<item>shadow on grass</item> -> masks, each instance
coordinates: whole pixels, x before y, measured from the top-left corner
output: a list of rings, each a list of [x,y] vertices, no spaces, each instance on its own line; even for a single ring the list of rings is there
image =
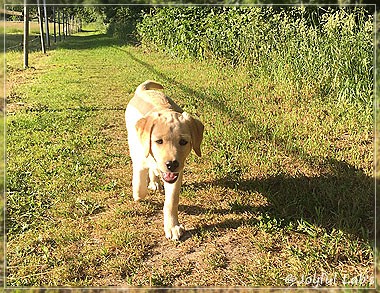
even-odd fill
[[[88,35],[79,34],[75,34],[68,36],[64,36],[59,37],[58,35],[55,43],[52,35],[50,41],[51,46],[46,51],[53,50],[59,48],[73,50],[78,50],[93,49],[97,48],[104,47],[116,46],[121,45],[121,41],[118,40],[105,34],[98,33],[97,31],[82,31],[82,33],[88,33]],[[6,34],[4,39],[4,35],[1,35],[1,40],[5,39],[5,47],[4,45],[6,51],[23,51],[23,34]],[[39,35],[33,35],[35,34],[29,36],[29,48],[30,52],[39,51],[41,50],[40,37]],[[132,39],[129,43],[129,41],[124,42],[123,44],[131,44],[135,42]]]
[[[218,186],[246,192],[259,192],[267,198],[268,205],[262,207],[243,205],[234,210],[214,210],[218,214],[251,212],[252,213],[258,212],[268,215],[272,218],[281,219],[286,226],[289,222],[304,221],[322,227],[330,231],[334,228],[343,230],[366,240],[374,241],[375,217],[374,179],[366,175],[361,171],[343,162],[330,162],[334,168],[334,173],[325,176],[315,177],[304,177],[292,178],[285,175],[279,175],[263,179],[254,178],[247,180],[240,180],[228,178],[221,178],[215,181],[195,183],[189,186],[196,191],[214,186]],[[201,214],[209,212],[203,208],[187,206],[183,208],[184,212],[190,214]],[[210,229],[224,227],[225,223],[221,223],[206,228]],[[240,224],[246,224],[246,220],[242,219]],[[236,227],[236,224],[232,228]]]
[[[104,47],[106,48],[109,47],[119,48],[120,46],[127,45],[138,45],[139,43],[135,38],[129,37],[124,40],[118,39],[114,37],[98,31],[89,31],[82,30],[81,33],[68,36],[64,42],[57,42],[56,47],[65,49],[74,50],[79,50],[94,49]]]
[[[94,49],[104,47],[116,46],[120,45],[120,41],[116,39],[105,34],[96,34],[96,32],[88,32],[95,34],[83,35],[73,35],[68,37],[66,41],[58,44],[59,49],[60,48],[73,50],[77,50]]]
[[[212,182],[202,182],[191,185],[196,190],[217,186],[245,191],[259,192],[268,198],[269,205],[261,208],[261,212],[268,214],[277,219],[282,219],[286,223],[298,220],[324,227],[328,230],[334,229],[341,229],[349,233],[373,242],[375,235],[375,198],[374,194],[375,184],[374,179],[368,176],[362,171],[344,162],[337,161],[333,159],[327,159],[321,162],[332,170],[329,174],[318,177],[301,177],[293,178],[285,175],[278,175],[263,179],[253,178],[249,180],[241,180],[234,178],[221,178]],[[130,58],[143,66],[164,82],[178,87],[189,95],[195,95],[201,100],[222,112],[226,113],[236,121],[245,123],[252,131],[254,140],[265,140],[267,136],[256,131],[257,127],[237,111],[221,101],[196,90],[156,70],[154,66],[141,60],[122,48],[115,48],[123,51]],[[220,223],[202,228],[209,229],[223,227],[229,227],[236,228],[244,222],[229,223]],[[194,206],[192,207],[182,207],[183,212],[204,214],[209,210]],[[285,152],[297,156],[302,153],[301,149],[294,148],[291,150],[283,148]],[[310,156],[306,160],[312,164],[321,160]],[[258,207],[250,206],[244,206],[246,210],[255,211]],[[230,212],[225,210],[213,210],[213,212],[224,214]],[[276,147],[282,148],[282,141],[276,139]]]
[[[6,52],[14,51],[18,51],[22,52],[23,50],[23,35],[19,34],[0,34],[0,39],[3,40],[2,44]],[[38,35],[30,35],[29,38],[29,52],[33,52],[40,51],[41,49],[40,39]]]

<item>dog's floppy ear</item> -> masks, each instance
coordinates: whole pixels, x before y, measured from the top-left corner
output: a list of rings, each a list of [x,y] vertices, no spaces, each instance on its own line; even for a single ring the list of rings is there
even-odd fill
[[[188,113],[184,112],[183,111],[182,115],[188,123],[191,132],[192,144],[193,149],[198,156],[201,157],[201,143],[203,138],[204,126],[201,121],[195,118],[191,117]]]
[[[142,118],[138,120],[136,124],[136,128],[141,144],[143,147],[143,152],[146,158],[147,156],[148,158],[151,148],[151,135],[154,123],[155,118],[151,116],[147,116]]]

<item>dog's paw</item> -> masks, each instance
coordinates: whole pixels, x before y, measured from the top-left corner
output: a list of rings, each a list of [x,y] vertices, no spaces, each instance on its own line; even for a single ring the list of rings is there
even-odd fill
[[[162,194],[164,194],[164,186],[158,182],[156,182],[150,181],[148,186],[148,190],[149,188],[150,190],[160,192]]]
[[[144,199],[146,197],[142,197],[136,196],[134,194],[133,198],[135,202],[138,202]]]
[[[146,197],[147,193],[143,192],[145,193],[141,193],[135,192],[133,194],[133,198],[135,202],[143,200]]]
[[[153,191],[155,191],[159,190],[160,186],[159,188],[159,183],[157,182],[150,181],[148,186],[148,190],[149,189]]]
[[[153,191],[157,191],[161,193],[164,192],[164,186],[158,182],[150,181],[148,186],[148,190],[149,189]]]
[[[184,225],[177,225],[175,226],[165,230],[166,238],[168,239],[175,240],[179,240],[181,236],[182,236],[185,230],[183,226]]]

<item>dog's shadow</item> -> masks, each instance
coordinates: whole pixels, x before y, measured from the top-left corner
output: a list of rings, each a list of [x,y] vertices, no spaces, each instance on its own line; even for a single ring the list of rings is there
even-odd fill
[[[328,231],[335,229],[344,231],[365,240],[374,242],[375,232],[375,182],[373,178],[367,175],[362,171],[344,162],[331,161],[332,171],[327,175],[316,177],[308,177],[304,176],[295,178],[284,175],[280,175],[262,179],[253,178],[248,180],[240,180],[228,178],[224,178],[213,181],[188,184],[185,187],[196,192],[214,186],[219,186],[244,192],[245,196],[252,192],[259,193],[266,197],[268,204],[261,206],[246,204],[240,205],[235,209],[212,208],[212,210],[198,206],[188,205],[180,205],[180,211],[189,215],[199,215],[207,213],[215,213],[221,216],[233,213],[237,214],[250,213],[254,215],[261,214],[281,221],[282,225],[286,225],[292,222],[303,221],[324,228]],[[228,219],[211,225],[207,224],[187,231],[182,240],[186,240],[202,231],[236,228],[248,222],[245,216],[234,220]],[[254,217],[248,224],[254,227],[259,222]]]

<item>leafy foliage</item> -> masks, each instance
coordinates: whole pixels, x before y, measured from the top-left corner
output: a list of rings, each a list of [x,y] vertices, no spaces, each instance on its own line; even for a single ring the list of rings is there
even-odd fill
[[[120,40],[124,42],[137,42],[136,36],[137,36],[136,28],[137,22],[141,21],[141,15],[144,10],[144,6],[121,6],[117,7],[109,6],[102,7],[97,7],[98,11],[102,16],[104,24],[107,26],[107,34],[115,37]]]

